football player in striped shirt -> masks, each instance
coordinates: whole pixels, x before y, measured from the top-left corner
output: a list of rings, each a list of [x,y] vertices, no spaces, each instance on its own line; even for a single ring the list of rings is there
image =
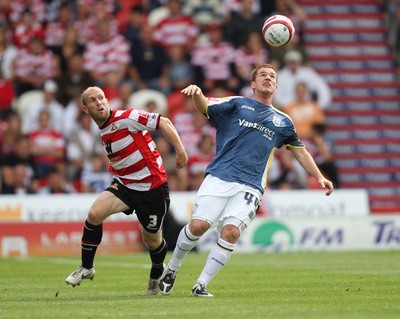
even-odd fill
[[[163,221],[169,207],[170,201],[166,174],[161,157],[149,132],[159,130],[174,148],[176,152],[176,168],[183,168],[187,163],[188,159],[185,149],[175,128],[169,119],[158,114],[133,109],[121,110],[112,110],[102,90],[97,87],[89,87],[82,94],[83,111],[91,116],[99,128],[103,145],[109,159],[109,170],[113,175],[113,181],[109,187],[99,195],[90,208],[84,225],[81,249],[82,264],[66,278],[66,283],[73,286],[80,285],[83,279],[93,279],[95,274],[94,259],[97,248],[101,242],[102,238],[103,221],[112,214],[122,212],[128,215],[135,213],[141,225],[142,240],[148,248],[152,265],[146,295],[154,295],[158,293],[158,283],[164,269],[164,261],[167,251],[167,246],[162,234]]]
[[[270,64],[262,64],[251,73],[251,87],[254,93],[252,99],[236,96],[217,99],[205,97],[198,86],[190,85],[182,90],[183,94],[191,96],[197,110],[205,116],[217,129],[216,139],[217,153],[206,169],[206,176],[198,192],[190,222],[180,232],[173,255],[160,281],[160,291],[167,296],[173,289],[177,273],[183,259],[196,245],[200,237],[211,227],[216,226],[221,235],[209,254],[205,265],[192,290],[192,296],[207,297],[214,296],[206,290],[208,284],[229,260],[242,231],[248,226],[256,214],[267,185],[267,174],[276,149],[285,145],[308,173],[316,179],[321,187],[327,190],[325,195],[330,195],[334,189],[332,183],[323,176],[311,156],[297,136],[292,120],[286,114],[272,107],[273,95],[277,89],[277,79],[276,72]]]

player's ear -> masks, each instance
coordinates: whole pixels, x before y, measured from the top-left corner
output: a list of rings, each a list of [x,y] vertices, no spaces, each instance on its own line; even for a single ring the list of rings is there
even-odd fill
[[[88,109],[86,105],[82,104],[81,108],[84,113],[88,114]]]

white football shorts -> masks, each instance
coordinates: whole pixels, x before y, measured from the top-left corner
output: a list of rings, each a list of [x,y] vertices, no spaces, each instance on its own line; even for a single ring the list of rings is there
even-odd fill
[[[192,218],[206,221],[213,227],[217,227],[219,233],[225,225],[231,224],[237,226],[240,230],[244,230],[250,223],[253,219],[259,207],[262,196],[258,190],[250,186],[233,182],[228,182],[211,175],[207,175],[198,192],[193,209]]]

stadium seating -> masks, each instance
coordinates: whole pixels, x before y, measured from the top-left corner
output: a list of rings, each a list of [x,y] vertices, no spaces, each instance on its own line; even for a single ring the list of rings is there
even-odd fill
[[[399,106],[400,86],[396,73],[394,56],[388,43],[388,31],[385,24],[385,16],[381,9],[380,0],[355,0],[351,1],[317,0],[301,0],[300,3],[309,16],[304,28],[305,49],[312,66],[325,77],[333,91],[333,104],[326,112],[328,137],[334,141],[335,146],[334,153],[339,167],[341,186],[347,188],[368,188],[371,208],[374,213],[400,211],[400,110]]]

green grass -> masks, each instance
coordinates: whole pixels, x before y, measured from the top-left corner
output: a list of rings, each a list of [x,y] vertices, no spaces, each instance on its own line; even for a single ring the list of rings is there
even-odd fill
[[[400,318],[400,251],[385,252],[316,253],[248,254],[234,254],[229,262],[208,287],[214,298],[195,298],[190,296],[190,290],[200,272],[206,258],[205,254],[192,253],[186,258],[178,276],[174,290],[170,296],[145,297],[144,293],[149,273],[149,259],[147,254],[140,254],[120,256],[96,256],[96,278],[92,281],[84,281],[78,288],[65,285],[64,279],[79,263],[79,257],[48,258],[42,257],[24,259],[14,258],[0,260],[0,318],[41,318],[73,319],[106,318],[231,318],[251,319],[256,318],[363,318]]]

